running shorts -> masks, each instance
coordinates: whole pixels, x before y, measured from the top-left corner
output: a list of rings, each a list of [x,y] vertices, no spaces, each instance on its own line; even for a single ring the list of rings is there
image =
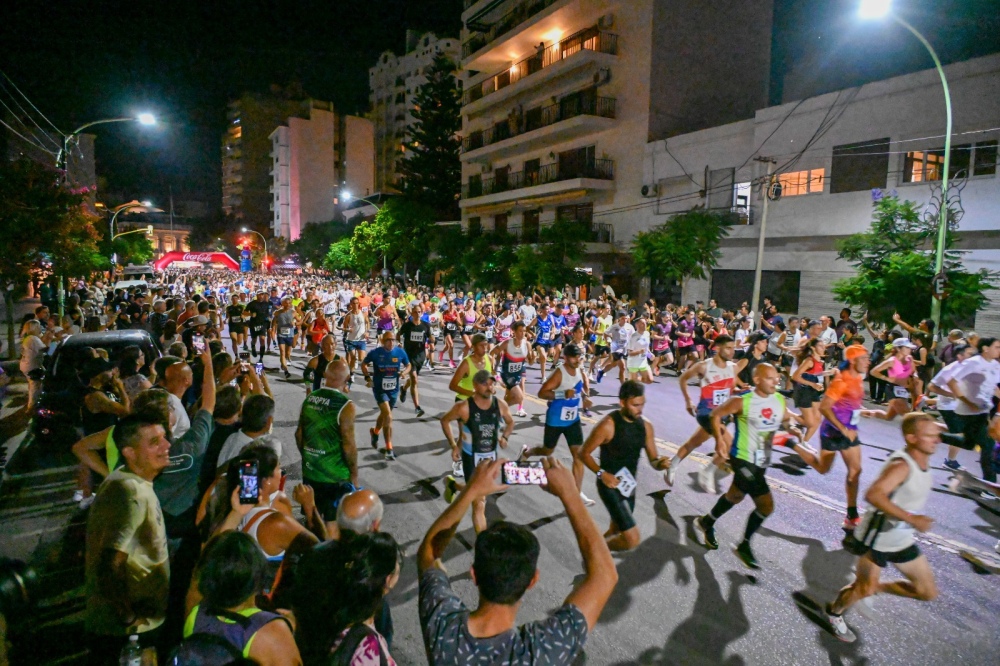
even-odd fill
[[[373,392],[377,404],[388,403],[390,408],[391,409],[395,408],[397,400],[399,395],[399,391],[387,392],[375,389]]]
[[[821,449],[825,451],[843,451],[851,448],[860,445],[860,436],[852,441],[845,436],[838,430],[834,429],[830,432],[827,432],[825,427],[820,429],[820,433]]]
[[[609,488],[598,478],[596,482],[598,495],[607,509],[612,521],[621,533],[635,527],[636,523],[633,514],[635,506],[635,491],[632,496],[626,498],[616,489]],[[612,474],[614,473],[604,469],[604,474]]]
[[[800,408],[807,408],[822,400],[822,393],[812,387],[801,384],[796,384],[793,395],[793,399],[796,407]]]
[[[915,543],[900,551],[886,552],[880,551],[873,549],[868,550],[867,555],[878,567],[884,568],[889,564],[904,564],[912,561],[918,558],[922,554],[919,548]]]
[[[733,457],[730,461],[734,475],[734,484],[738,490],[753,498],[760,497],[771,492],[766,480],[766,468],[759,467],[741,459]]]
[[[523,377],[523,373],[517,373],[513,374],[501,373],[501,380],[506,389],[512,389],[519,386]]]
[[[604,345],[599,345],[595,344],[594,349],[594,354],[599,357],[610,354],[610,346]]]
[[[543,439],[543,448],[547,450],[553,450],[557,445],[561,435],[565,435],[567,443],[570,447],[583,446],[584,440],[581,421],[577,421],[567,426],[555,426],[545,425]]]

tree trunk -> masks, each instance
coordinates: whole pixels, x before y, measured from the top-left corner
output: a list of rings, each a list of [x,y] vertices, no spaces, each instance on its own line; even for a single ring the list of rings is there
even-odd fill
[[[7,315],[7,329],[8,351],[7,356],[8,360],[14,360],[15,344],[15,327],[14,306],[11,289],[4,289],[4,298]]]

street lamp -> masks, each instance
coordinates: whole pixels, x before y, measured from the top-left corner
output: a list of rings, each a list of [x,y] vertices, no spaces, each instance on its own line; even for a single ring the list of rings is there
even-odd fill
[[[949,88],[944,69],[936,52],[926,38],[909,23],[891,11],[891,0],[862,0],[859,9],[859,16],[864,19],[876,19],[888,17],[908,30],[920,41],[930,54],[940,78],[944,94],[946,111],[946,127],[938,231],[935,250],[935,276],[941,275],[943,270],[944,252],[948,226],[948,186],[950,166],[950,157],[952,130],[952,107]],[[940,298],[934,297],[931,304],[931,318],[935,325],[935,334],[941,336],[941,314],[943,293]]]
[[[63,136],[63,140],[62,147],[56,157],[56,167],[65,171],[67,170],[69,150],[70,145],[78,136],[82,131],[90,127],[101,124],[124,122],[139,122],[140,124],[148,126],[157,124],[154,114],[144,112],[136,116],[117,118],[104,119],[91,122],[82,125],[69,134]]]
[[[252,233],[256,234],[262,238],[264,251],[263,264],[266,271],[267,265],[267,256],[268,258],[266,239],[263,235],[258,232],[243,226],[242,231],[244,233]]]
[[[381,206],[366,198],[360,197],[354,197],[348,190],[343,193],[344,202],[348,202],[353,199],[367,203],[372,206],[378,211],[381,211]],[[387,252],[383,252],[383,268],[382,273],[383,277],[388,277],[389,273],[387,266]]]
[[[153,207],[149,201],[140,202],[136,200],[132,200],[113,209],[113,213],[110,219],[109,226],[109,241],[113,246],[113,241],[119,236],[140,231],[145,231],[151,235],[152,225],[148,226],[144,229],[135,230],[118,234],[114,234],[115,223],[118,215],[126,211],[130,211],[148,213],[161,213],[164,211]],[[115,272],[115,254],[112,246],[111,251],[111,280],[113,284]]]

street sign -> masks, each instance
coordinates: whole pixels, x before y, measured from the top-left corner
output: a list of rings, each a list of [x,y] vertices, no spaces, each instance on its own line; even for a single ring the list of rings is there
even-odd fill
[[[934,298],[941,301],[946,295],[947,285],[947,275],[943,272],[934,276],[932,280],[932,290]]]

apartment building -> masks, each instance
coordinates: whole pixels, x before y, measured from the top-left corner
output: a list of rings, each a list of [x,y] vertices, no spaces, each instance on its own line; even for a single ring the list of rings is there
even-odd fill
[[[763,266],[762,293],[772,295],[783,313],[814,315],[837,314],[842,306],[830,292],[834,280],[855,275],[853,267],[837,257],[837,241],[870,228],[874,189],[896,192],[902,198],[925,206],[940,195],[944,153],[945,104],[937,71],[927,70],[759,110],[753,118],[648,143],[644,163],[647,206],[633,212],[627,226],[629,234],[663,223],[672,215],[696,206],[735,210],[743,222],[723,244],[721,262],[708,281],[690,281],[683,286],[683,302],[716,298],[723,306],[735,306],[751,297],[762,210],[762,188],[750,184],[766,177],[768,164],[752,160],[756,154],[775,159],[781,198],[769,202]],[[954,113],[949,198],[963,209],[957,243],[968,269],[1000,270],[1000,178],[996,175],[1000,132],[1000,58],[998,54],[946,65]],[[966,324],[984,334],[1000,335],[1000,307],[987,307]]]
[[[375,170],[374,159],[374,129],[371,120],[338,114],[332,103],[313,101],[306,117],[290,117],[270,134],[271,146],[271,227],[273,235],[292,241],[298,239],[305,224],[331,221],[337,217],[342,193],[346,191],[360,197],[374,193]]]
[[[445,37],[440,39],[433,33],[420,34],[415,31],[407,30],[405,54],[398,56],[391,51],[386,51],[380,56],[376,65],[369,69],[370,101],[370,119],[374,124],[376,152],[376,192],[398,192],[400,183],[399,164],[405,155],[404,144],[408,135],[408,129],[412,123],[413,98],[420,86],[426,83],[426,73],[438,54],[444,54],[457,64],[460,58],[460,43],[458,39]]]
[[[620,249],[631,239],[628,210],[643,203],[643,160],[648,140],[749,117],[767,102],[772,2],[756,0],[739,5],[659,0],[483,0],[465,3],[462,54],[464,75],[461,221],[469,231],[504,229],[526,242],[535,242],[540,228],[558,219],[576,220],[589,243],[586,267],[612,281],[626,269]]]

